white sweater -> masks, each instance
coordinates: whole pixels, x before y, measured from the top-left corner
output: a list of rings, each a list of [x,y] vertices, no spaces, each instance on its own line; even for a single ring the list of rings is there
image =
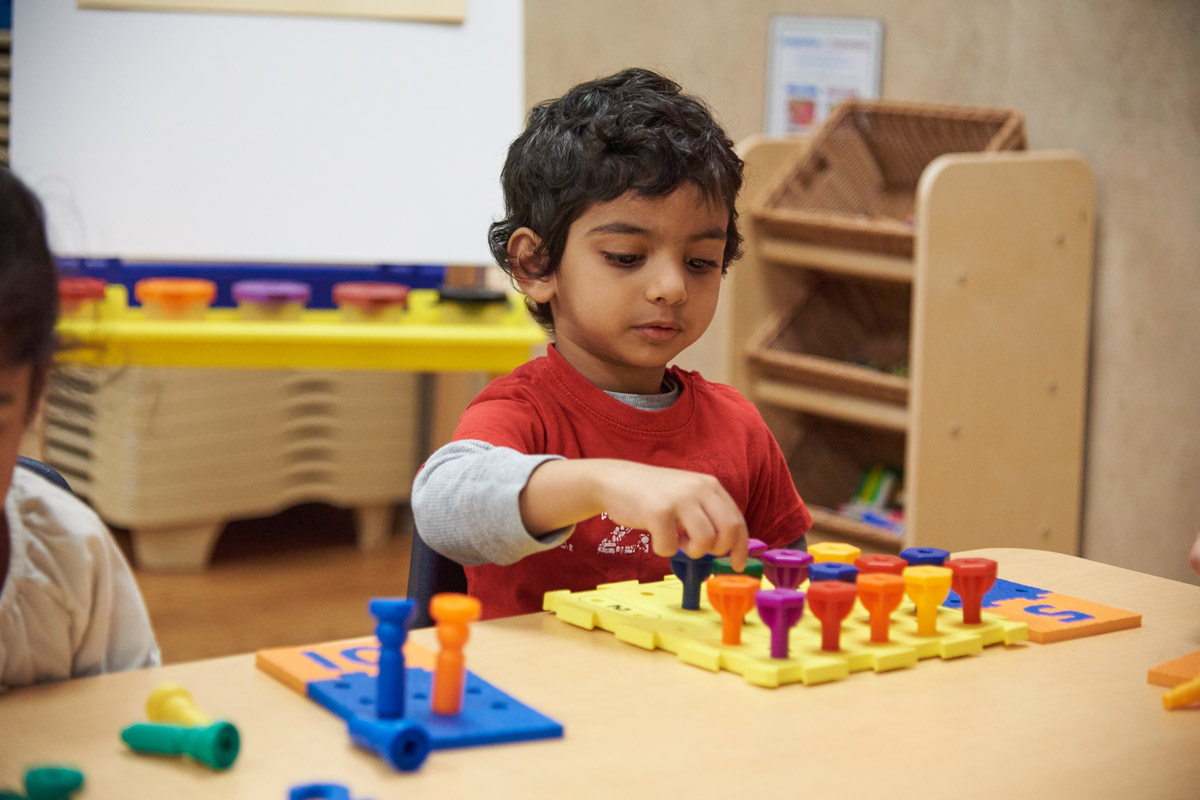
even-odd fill
[[[159,665],[161,657],[142,598],[131,571],[106,526],[95,513],[71,493],[22,468],[17,468],[4,507],[11,539],[11,554],[7,577],[0,595],[0,691],[30,684]]]

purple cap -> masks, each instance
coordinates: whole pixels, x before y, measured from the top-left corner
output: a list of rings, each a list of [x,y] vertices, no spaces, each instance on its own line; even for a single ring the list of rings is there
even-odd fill
[[[311,292],[309,284],[295,281],[265,280],[246,280],[235,282],[232,286],[232,296],[237,301],[244,301],[264,303],[307,302]]]

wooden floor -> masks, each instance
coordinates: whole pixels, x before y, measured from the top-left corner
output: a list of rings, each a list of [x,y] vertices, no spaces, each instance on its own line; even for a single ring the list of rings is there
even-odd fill
[[[406,595],[412,522],[405,512],[398,515],[395,533],[384,546],[368,554],[356,549],[352,512],[323,505],[300,505],[269,519],[232,522],[220,538],[209,570],[194,574],[152,573],[135,569],[166,664],[253,651],[264,647],[308,644],[372,634],[375,625],[366,608],[370,597]],[[129,534],[119,530],[114,533],[128,554]]]

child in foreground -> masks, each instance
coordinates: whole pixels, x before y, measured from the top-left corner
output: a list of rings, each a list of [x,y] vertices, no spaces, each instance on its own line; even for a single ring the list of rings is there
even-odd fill
[[[58,307],[56,270],[47,245],[40,206],[28,189],[8,170],[0,168],[0,496],[5,500],[0,518],[0,691],[30,684],[160,664],[161,659],[145,606],[127,563],[101,520],[74,495],[16,464],[22,432],[34,416],[55,347],[55,325]]]
[[[688,556],[728,555],[735,570],[744,569],[749,535],[776,547],[801,546],[812,519],[798,495],[783,455],[755,407],[734,390],[668,364],[707,330],[715,311],[723,275],[741,250],[735,203],[742,181],[742,162],[704,104],[655,72],[632,69],[579,86],[531,111],[527,128],[511,145],[502,175],[507,217],[493,224],[488,235],[496,260],[522,291],[532,316],[553,335],[548,354],[493,382],[463,413],[451,443],[433,453],[415,479],[412,502],[416,528],[430,547],[466,566],[470,593],[482,601],[485,618],[540,611],[544,592],[557,589],[583,590],[617,580],[659,581],[670,572],[668,558],[681,548]]]

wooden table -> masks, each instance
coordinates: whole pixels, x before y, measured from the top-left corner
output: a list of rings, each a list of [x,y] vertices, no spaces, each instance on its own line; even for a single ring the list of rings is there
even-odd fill
[[[679,663],[672,654],[639,650],[604,632],[579,630],[543,613],[477,624],[467,649],[468,665],[482,677],[566,725],[566,737],[558,740],[433,752],[418,773],[400,774],[350,745],[342,721],[255,669],[251,654],[23,689],[0,696],[0,788],[17,787],[26,765],[54,760],[79,765],[88,777],[87,798],[285,798],[291,786],[319,780],[346,783],[354,798],[672,798],[875,797],[898,798],[1195,798],[1200,796],[1200,708],[1164,712],[1160,689],[1145,682],[1148,668],[1200,648],[1200,588],[1046,551],[995,549],[962,553],[997,559],[1001,577],[1143,613],[1143,627],[1073,641],[988,648],[983,654],[883,674],[855,673],[846,680],[808,687],[757,688],[733,673],[712,673]],[[170,680],[186,684],[206,712],[235,721],[243,736],[242,756],[230,771],[218,775],[198,765],[131,754],[118,739],[120,728],[142,718],[144,699],[155,685]],[[414,640],[436,648],[432,630],[414,631]]]

